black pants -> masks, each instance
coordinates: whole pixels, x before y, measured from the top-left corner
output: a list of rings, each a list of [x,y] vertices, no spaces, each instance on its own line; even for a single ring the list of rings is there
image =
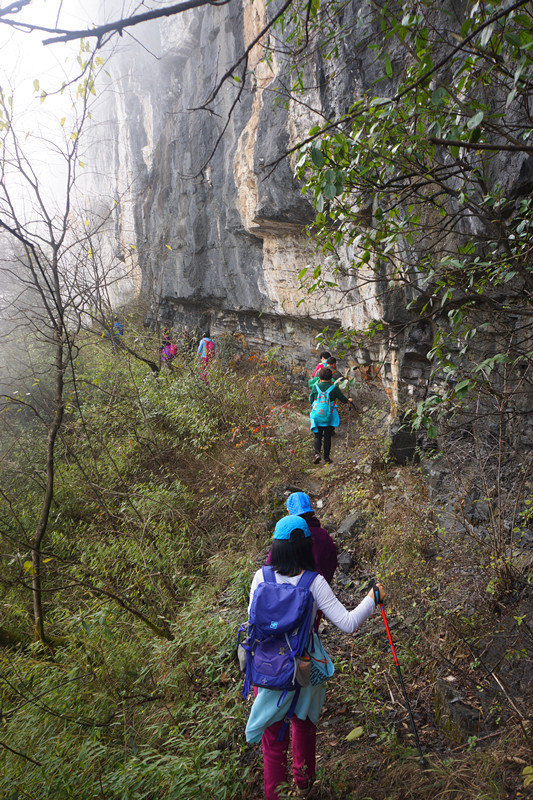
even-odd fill
[[[318,426],[317,431],[314,435],[314,450],[316,455],[320,455],[322,447],[322,438],[324,446],[323,450],[324,460],[328,460],[330,456],[331,444],[331,437],[334,430],[333,426]]]

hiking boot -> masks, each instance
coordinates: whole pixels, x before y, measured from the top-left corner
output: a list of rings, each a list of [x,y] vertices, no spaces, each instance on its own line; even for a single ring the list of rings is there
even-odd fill
[[[329,458],[324,460],[324,465],[330,464],[334,462]]]
[[[321,458],[320,454],[317,454],[315,453],[313,461],[314,464],[318,464],[320,462]]]
[[[303,788],[296,785],[295,788],[295,792],[297,797],[309,797],[313,786],[313,781],[311,781],[307,787]]]

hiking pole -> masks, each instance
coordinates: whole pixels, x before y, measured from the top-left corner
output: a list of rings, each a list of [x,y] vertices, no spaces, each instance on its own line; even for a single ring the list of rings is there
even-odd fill
[[[375,580],[373,578],[371,582],[371,587],[373,591],[376,605],[379,605],[385,628],[400,682],[405,702],[409,715],[412,731],[414,735],[417,748],[420,758],[420,765],[425,769],[427,765],[423,755],[415,723],[402,675],[387,619]]]
[[[346,452],[348,451],[349,439],[350,434],[351,430],[351,417],[352,403],[348,403],[349,409],[349,415],[347,429],[346,437],[345,442],[345,446]]]

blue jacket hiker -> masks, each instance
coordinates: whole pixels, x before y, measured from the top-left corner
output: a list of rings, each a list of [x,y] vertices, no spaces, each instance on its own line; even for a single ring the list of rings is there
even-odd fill
[[[120,321],[115,316],[113,324],[113,335],[117,338],[119,338],[123,336],[124,332],[124,327]]]
[[[308,643],[304,656],[311,661],[310,680],[303,680],[294,691],[263,688],[254,689],[255,697],[246,728],[247,741],[253,743],[261,741],[264,761],[264,782],[265,800],[279,800],[280,785],[288,781],[287,756],[289,741],[289,726],[292,731],[292,768],[297,790],[303,792],[312,785],[316,771],[316,728],[325,697],[324,681],[333,674],[334,668],[314,629],[314,619],[319,609],[329,621],[346,633],[354,633],[375,610],[373,590],[351,612],[339,601],[322,575],[314,575],[308,590],[312,596],[312,611]],[[293,515],[282,518],[276,525],[273,537],[271,556],[274,577],[277,584],[297,587],[302,578],[315,570],[311,534],[307,523],[300,516]],[[250,590],[249,615],[254,603],[255,591],[265,582],[265,574],[262,568],[254,576]],[[296,695],[297,701],[288,726],[284,720],[290,712]],[[380,598],[384,597],[383,587],[378,583]]]
[[[207,382],[211,364],[210,363],[215,354],[215,348],[214,343],[207,332],[206,332],[200,341],[197,352],[200,357],[201,365],[200,375],[201,379]]]
[[[331,447],[331,437],[334,429],[340,422],[338,412],[335,407],[335,400],[344,403],[353,403],[352,398],[347,398],[338,387],[332,383],[332,373],[330,369],[326,368],[318,372],[319,382],[312,387],[309,397],[309,401],[312,405],[310,416],[311,430],[314,434],[314,463],[317,464],[321,461],[322,441],[323,441],[324,464],[331,463],[330,455]]]
[[[109,328],[101,335],[106,338],[110,339],[114,350],[120,345],[120,341],[124,334],[124,326],[119,320],[117,315],[115,315],[111,322],[107,323],[106,327]]]
[[[200,341],[197,352],[201,358],[207,358],[214,354],[214,343],[207,333]]]

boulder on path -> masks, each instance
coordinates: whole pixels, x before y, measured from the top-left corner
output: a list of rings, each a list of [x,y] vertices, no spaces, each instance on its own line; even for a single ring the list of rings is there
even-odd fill
[[[299,435],[310,434],[310,428],[309,415],[301,413],[300,411],[291,408],[286,405],[282,405],[275,408],[272,412],[271,419],[272,431],[275,436],[285,437],[289,439]]]
[[[466,702],[459,690],[442,679],[438,679],[435,688],[435,713],[437,722],[443,731],[454,740],[460,742],[466,742],[470,736],[479,734],[482,721],[481,711]]]
[[[363,531],[367,524],[369,519],[370,514],[363,512],[355,511],[343,520],[337,530],[337,536],[341,538],[345,536],[353,536]]]
[[[354,562],[352,554],[348,551],[344,551],[338,555],[338,567],[342,572],[346,572],[351,569]]]

